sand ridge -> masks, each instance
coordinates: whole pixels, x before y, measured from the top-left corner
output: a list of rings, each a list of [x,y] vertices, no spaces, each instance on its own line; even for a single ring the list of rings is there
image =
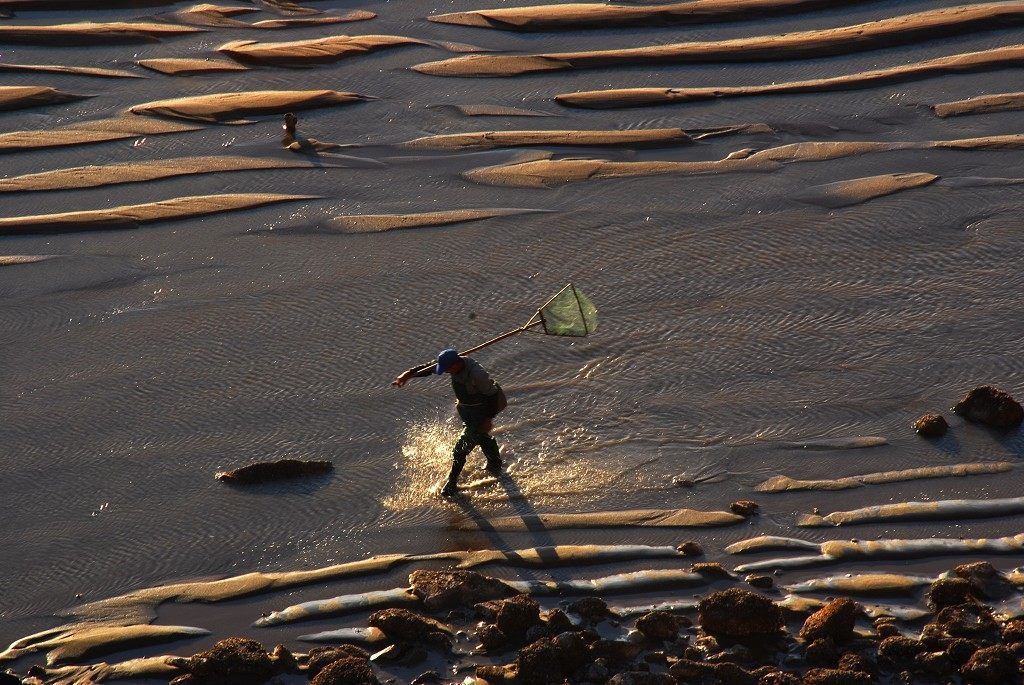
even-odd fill
[[[1005,26],[1009,23],[1024,21],[1024,2],[1008,1],[936,9],[854,25],[781,34],[749,37],[728,40],[680,43],[633,48],[569,52],[559,52],[513,55],[475,55],[419,64],[413,67],[416,71],[437,76],[501,76],[636,64],[788,59],[802,57],[820,57],[892,46],[922,39],[960,34],[971,29]]]
[[[92,96],[71,94],[48,87],[36,86],[0,86],[0,110],[14,110],[43,105],[59,104],[87,98]]]
[[[870,506],[848,511],[838,511],[823,516],[816,514],[805,514],[798,517],[797,527],[813,527],[838,526],[859,523],[884,522],[905,520],[938,519],[954,519],[999,516],[1024,512],[1024,497],[993,499],[964,499],[917,502],[904,502]]]
[[[732,525],[745,521],[745,517],[725,511],[704,511],[689,509],[639,509],[634,510],[575,513],[556,513],[488,518],[480,520],[464,520],[451,526],[457,530],[474,530],[483,529],[501,531],[517,531],[541,529],[549,530],[595,528],[630,527],[712,527]]]
[[[144,135],[161,135],[201,130],[202,126],[179,122],[141,117],[124,116],[116,118],[85,121],[51,129],[17,131],[0,134],[0,152],[12,152],[43,148],[71,146],[126,139]]]
[[[842,0],[691,0],[686,2],[644,5],[589,3],[574,3],[497,8],[432,15],[427,18],[433,22],[494,29],[526,31],[536,31],[587,28],[609,28],[707,22],[744,19],[773,13],[796,12],[841,4]]]
[[[989,95],[984,95],[956,101],[937,104],[932,107],[936,115],[943,118],[957,116],[1007,111],[1015,111],[1024,109],[1024,92],[1014,92]]]
[[[216,49],[236,60],[287,67],[303,66],[327,63],[348,57],[394,47],[410,45],[428,45],[425,41],[404,36],[384,35],[368,35],[350,36],[341,35],[286,42],[263,42],[252,40],[239,40],[226,43]]]
[[[548,130],[488,131],[427,136],[405,142],[402,146],[417,149],[450,150],[481,150],[507,147],[552,145],[569,146],[652,146],[685,144],[693,141],[682,128],[664,128],[658,129],[596,130]]]
[[[124,43],[155,42],[161,39],[200,32],[204,29],[163,23],[147,22],[84,22],[44,25],[8,25],[0,24],[0,43],[36,43],[44,45],[62,45],[67,46],[108,43]]]
[[[183,76],[215,72],[247,71],[249,67],[227,60],[204,58],[151,58],[138,60],[137,64],[143,67],[166,75],[177,76]]]
[[[127,625],[111,625],[82,623],[48,630],[18,640],[0,654],[0,663],[39,651],[47,651],[47,664],[52,665],[67,661],[78,660],[135,646],[160,643],[186,638],[210,635],[209,630],[187,626],[161,626],[145,624]]]
[[[837,91],[869,87],[950,73],[960,73],[1000,68],[1024,62],[1024,45],[1012,45],[981,51],[951,55],[914,63],[838,76],[799,81],[742,86],[662,88],[653,87],[623,88],[565,93],[554,96],[556,101],[567,106],[596,109],[622,108],[657,105],[723,98],[778,94]]]
[[[404,214],[350,215],[333,217],[332,224],[348,232],[367,233],[446,225],[487,219],[497,217],[539,212],[543,210],[508,208],[479,208],[473,209],[443,210],[439,211]]]
[[[925,467],[873,473],[832,479],[814,480],[800,480],[781,475],[770,478],[754,488],[759,492],[782,492],[798,490],[837,490],[862,487],[866,485],[945,477],[961,477],[1004,472],[1012,470],[1013,466],[1010,462],[981,462],[929,467]]]
[[[235,93],[217,93],[149,102],[133,106],[128,110],[134,114],[153,115],[207,122],[221,123],[239,121],[239,117],[269,114],[362,102],[373,98],[355,93],[327,90],[296,90],[276,91],[250,91]]]

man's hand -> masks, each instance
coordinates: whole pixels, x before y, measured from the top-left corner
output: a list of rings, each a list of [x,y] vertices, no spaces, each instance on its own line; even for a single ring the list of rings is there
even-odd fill
[[[479,429],[481,433],[488,436],[493,428],[493,423],[492,419],[488,418],[483,421],[480,425]]]
[[[403,387],[410,378],[409,372],[403,372],[392,381],[391,385],[397,387]]]

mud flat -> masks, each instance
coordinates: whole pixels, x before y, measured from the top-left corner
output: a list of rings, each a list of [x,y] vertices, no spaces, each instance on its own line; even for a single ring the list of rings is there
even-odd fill
[[[166,75],[177,76],[183,76],[217,72],[246,71],[248,67],[228,60],[187,58],[152,58],[140,60],[136,63],[143,67]]]
[[[288,67],[298,67],[329,63],[348,57],[394,47],[412,45],[426,45],[424,41],[409,37],[388,35],[363,35],[359,36],[335,36],[287,42],[263,42],[252,40],[242,40],[226,43],[217,48],[218,51],[240,61]]]
[[[420,149],[451,150],[468,150],[491,149],[510,147],[551,145],[560,146],[660,146],[684,144],[693,141],[684,130],[679,128],[660,129],[636,129],[617,131],[568,130],[511,131],[489,131],[429,136],[415,139],[404,143],[405,147]]]
[[[180,176],[243,171],[323,167],[330,167],[330,164],[314,163],[302,158],[291,157],[285,158],[250,157],[222,155],[192,157],[101,165],[93,165],[56,170],[0,179],[0,193],[60,190],[143,182]]]
[[[964,33],[973,29],[993,28],[1024,21],[1024,2],[1002,2],[959,6],[882,19],[857,25],[719,41],[694,42],[621,49],[512,55],[475,55],[419,64],[412,68],[420,72],[437,76],[464,76],[491,77],[636,64],[762,60],[775,60],[843,54],[903,44],[920,40]]]
[[[797,490],[838,490],[862,487],[867,485],[946,477],[961,477],[1006,472],[1014,469],[1010,462],[981,462],[880,472],[832,479],[814,480],[801,480],[782,475],[776,476],[763,482],[754,489],[760,492],[781,492]]]
[[[257,193],[253,194],[225,194],[182,197],[156,202],[116,207],[108,209],[65,212],[54,214],[0,218],[0,235],[96,230],[133,229],[145,223],[203,216],[211,214],[257,207],[275,203],[316,199],[312,196]]]
[[[367,233],[446,225],[487,219],[497,217],[540,212],[545,210],[506,208],[480,208],[404,214],[352,215],[335,217],[332,221],[333,225],[348,232],[359,233]]]
[[[948,73],[961,73],[1003,68],[1024,62],[1024,45],[1014,45],[983,51],[959,54],[898,66],[826,78],[748,86],[657,88],[624,88],[559,94],[555,97],[556,101],[566,106],[596,109],[607,109],[659,105],[722,98],[743,97],[760,95],[838,91],[872,87],[884,84],[926,78]],[[939,107],[954,107],[959,103],[950,103]]]
[[[951,102],[936,104],[932,108],[936,115],[943,118],[950,117],[1006,111],[1015,111],[1024,109],[1024,92],[1015,92],[980,96]]]
[[[642,5],[587,3],[571,3],[555,5],[540,5],[478,10],[432,15],[427,18],[433,22],[475,27],[519,31],[538,31],[589,28],[604,29],[631,26],[642,26],[712,22],[726,20],[737,20],[777,13],[796,12],[850,3],[856,0],[841,0],[834,2],[822,0],[693,0],[688,2]]]
[[[372,99],[360,94],[328,90],[290,91],[252,91],[237,93],[219,93],[170,99],[145,103],[131,107],[129,111],[134,114],[168,117],[206,122],[233,123],[245,120],[238,117],[283,113],[294,110],[301,110],[357,103]]]
[[[97,44],[155,42],[161,39],[196,33],[203,30],[198,28],[150,22],[79,22],[75,23],[44,25],[0,25],[0,43],[24,43],[50,46],[59,45],[68,46]]]
[[[12,152],[44,148],[72,146],[127,139],[139,136],[162,135],[200,130],[202,126],[140,117],[126,116],[117,118],[87,121],[46,130],[31,130],[0,133],[0,152]]]
[[[0,86],[0,111],[23,109],[37,106],[59,104],[84,99],[90,96],[67,93],[49,87],[33,86]]]

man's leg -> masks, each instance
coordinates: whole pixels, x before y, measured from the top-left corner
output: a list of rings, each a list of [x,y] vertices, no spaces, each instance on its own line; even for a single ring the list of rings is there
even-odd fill
[[[495,438],[489,434],[482,434],[479,438],[479,445],[486,458],[486,469],[493,473],[500,472],[502,465],[502,461],[500,457],[499,448]]]
[[[453,461],[449,475],[446,484],[440,493],[444,496],[451,496],[457,493],[457,481],[465,464],[467,456],[477,444],[477,433],[467,424],[454,446],[452,452],[452,457]]]

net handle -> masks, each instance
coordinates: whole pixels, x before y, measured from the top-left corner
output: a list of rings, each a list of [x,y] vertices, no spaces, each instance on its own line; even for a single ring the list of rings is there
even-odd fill
[[[507,338],[517,335],[535,327],[543,324],[543,320],[540,316],[540,310],[524,325],[501,334],[489,340],[474,347],[459,352],[460,356],[472,353],[496,343]],[[416,367],[411,371],[419,372],[437,364],[433,361]]]

